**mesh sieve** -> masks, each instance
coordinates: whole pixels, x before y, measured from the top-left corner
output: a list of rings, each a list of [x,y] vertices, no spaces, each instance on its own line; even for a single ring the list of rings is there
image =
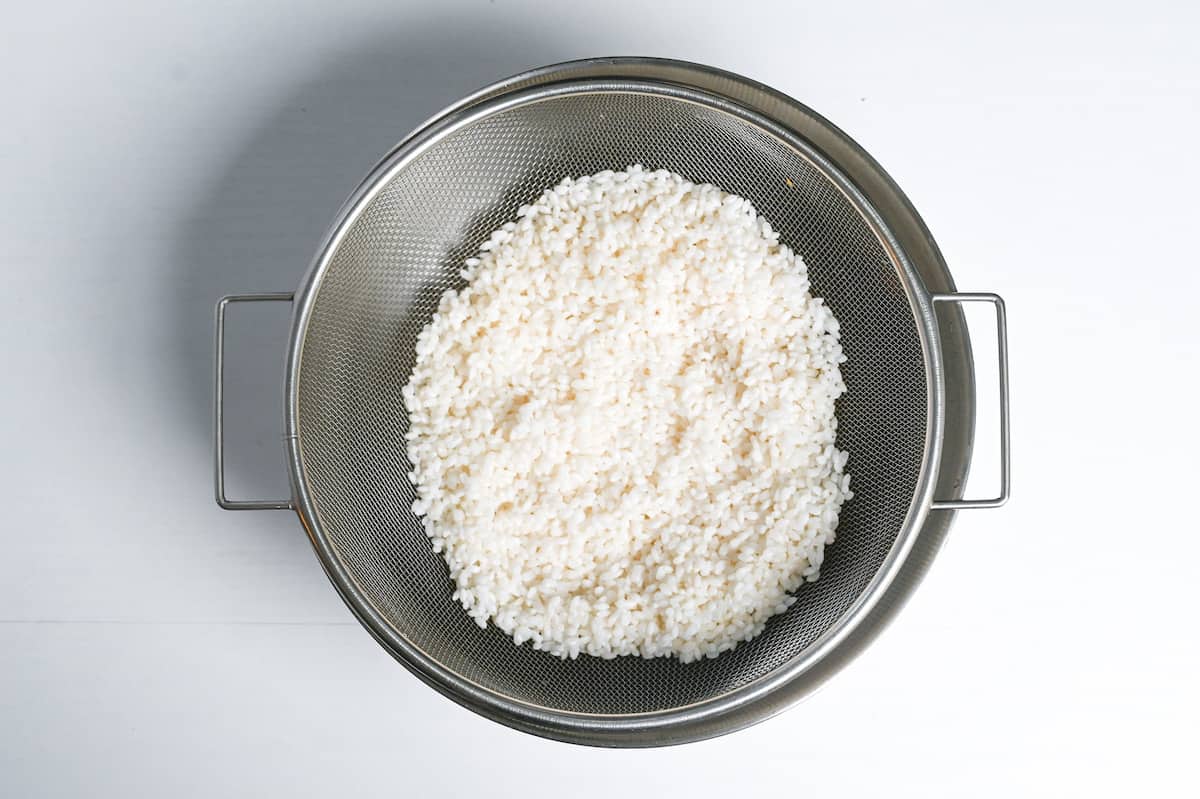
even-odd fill
[[[1008,492],[1007,381],[1003,302],[994,295],[951,294],[954,285],[930,235],[904,196],[872,159],[836,128],[795,101],[736,75],[685,62],[629,58],[579,61],[537,69],[484,89],[426,123],[385,158],[348,202],[297,294],[229,295],[216,306],[215,476],[216,502],[229,509],[295,508],[330,579],[367,629],[398,659],[432,687],[475,711],[525,731],[576,742],[620,747],[676,743],[730,732],[783,710],[848,662],[894,615],[923,575],[950,526],[950,509],[998,506]],[[841,323],[846,393],[838,404],[838,446],[849,452],[855,498],[843,507],[836,542],[827,549],[820,580],[802,587],[791,610],[771,620],[762,635],[714,659],[685,664],[669,658],[565,661],[519,646],[493,627],[480,630],[452,598],[453,585],[410,508],[414,499],[404,441],[408,423],[400,394],[414,365],[414,343],[445,290],[460,287],[459,269],[489,233],[562,178],[634,165],[670,170],[748,198],[807,264],[814,292],[829,303]],[[231,302],[295,300],[284,405],[293,498],[286,500],[231,500],[224,495],[222,388],[225,307]],[[969,342],[957,306],[934,315],[934,303],[975,300],[995,303],[1000,337],[1002,492],[996,500],[933,500],[960,494],[971,452],[974,392]]]
[[[339,239],[312,302],[299,369],[297,431],[307,487],[322,532],[366,599],[412,645],[462,678],[519,701],[559,711],[596,714],[642,713],[691,705],[744,686],[793,659],[841,618],[871,582],[905,524],[920,476],[925,448],[928,395],[922,345],[912,307],[893,257],[861,212],[813,161],[781,139],[742,117],[655,86],[608,88],[587,84],[549,96],[540,94],[496,110],[437,138],[389,178]],[[826,298],[841,323],[847,391],[838,408],[840,447],[849,452],[856,497],[843,510],[836,543],[828,549],[820,580],[799,590],[799,600],[756,639],[719,658],[684,665],[673,659],[562,660],[514,643],[496,628],[479,629],[452,599],[452,582],[410,508],[414,498],[404,443],[407,421],[400,393],[414,365],[414,343],[445,290],[461,286],[458,271],[487,235],[560,179],[633,165],[669,169],[695,182],[709,182],[750,199],[809,266],[814,292]]]

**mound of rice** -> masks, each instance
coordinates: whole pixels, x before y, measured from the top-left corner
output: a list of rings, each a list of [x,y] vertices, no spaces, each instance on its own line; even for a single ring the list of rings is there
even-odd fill
[[[404,395],[410,422],[407,445],[419,498],[413,506],[457,585],[456,598],[481,627],[492,621],[515,640],[562,657],[675,656],[684,662],[717,655],[760,633],[769,617],[790,607],[802,582],[815,580],[849,490],[845,453],[835,448],[835,401],[844,391],[837,321],[823,302],[810,296],[806,267],[744,198],[661,171],[627,170],[562,181],[493,235],[464,269],[465,289],[443,295],[437,313],[417,341],[417,362]]]

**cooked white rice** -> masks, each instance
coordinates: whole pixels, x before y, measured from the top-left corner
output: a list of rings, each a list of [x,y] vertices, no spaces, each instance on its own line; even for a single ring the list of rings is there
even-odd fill
[[[745,199],[671,173],[634,168],[563,181],[491,236],[462,272],[468,286],[442,296],[438,312],[417,339],[417,364],[403,393],[409,416],[408,450],[419,498],[414,507],[457,585],[456,598],[481,627],[492,621],[515,640],[560,656],[713,657],[760,633],[769,617],[788,608],[802,582],[815,580],[849,490],[845,453],[835,448],[835,399],[844,392],[837,321],[821,300],[810,296],[806,267]]]

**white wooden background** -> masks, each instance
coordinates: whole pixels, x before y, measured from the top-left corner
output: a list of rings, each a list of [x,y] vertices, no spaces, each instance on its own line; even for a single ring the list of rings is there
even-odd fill
[[[1180,2],[838,3],[607,0],[603,3],[260,0],[254,3],[60,2],[7,5],[0,28],[0,328],[4,348],[0,422],[0,796],[612,796],[671,786],[672,794],[837,796],[1194,795],[1200,649],[1197,637],[1197,305],[1200,76],[1195,5]],[[817,694],[780,718],[724,739],[661,751],[605,752],[541,741],[482,720],[431,692],[391,660],[351,618],[324,577],[297,522],[286,513],[223,514],[209,496],[211,305],[223,292],[294,289],[332,213],[373,162],[416,123],[476,87],[527,67],[584,55],[659,54],[710,63],[760,79],[810,104],[857,138],[892,173],[928,221],[962,288],[999,291],[1010,302],[1015,498],[1004,511],[963,514],[924,587],[875,646]],[[283,490],[277,397],[284,309],[240,309],[231,323],[233,488],[243,495]],[[977,490],[988,490],[995,416],[985,402]],[[973,317],[986,353],[988,317]]]

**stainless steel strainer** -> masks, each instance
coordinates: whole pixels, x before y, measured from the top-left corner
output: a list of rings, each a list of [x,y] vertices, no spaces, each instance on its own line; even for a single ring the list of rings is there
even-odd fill
[[[566,63],[530,72],[487,88],[428,121],[384,159],[347,203],[298,293],[224,297],[217,315],[216,475],[218,503],[230,509],[295,508],[330,578],[364,626],[400,661],[437,690],[484,715],[529,732],[569,741],[612,746],[660,745],[711,737],[758,721],[792,704],[842,665],[872,638],[913,589],[942,540],[955,509],[1002,505],[1008,490],[1007,389],[1003,303],[993,294],[958,294],[927,230],[899,190],[870,157],[833,126],[797,102],[741,77],[686,63],[648,59],[607,59]],[[841,322],[847,392],[839,405],[839,446],[849,452],[856,497],[845,507],[819,581],[802,587],[791,610],[771,621],[762,635],[715,659],[683,665],[674,659],[561,660],[514,643],[494,627],[480,630],[451,598],[452,583],[415,517],[404,439],[407,421],[400,393],[414,364],[414,343],[445,289],[460,286],[459,269],[487,235],[560,179],[636,164],[667,169],[749,198],[808,264],[815,293],[825,298]],[[224,312],[231,301],[286,300],[295,304],[286,370],[285,413],[292,497],[281,501],[227,501],[222,474],[221,363]],[[958,500],[970,455],[974,413],[973,370],[959,301],[994,302],[999,322],[1003,476],[1002,496],[986,500]]]

